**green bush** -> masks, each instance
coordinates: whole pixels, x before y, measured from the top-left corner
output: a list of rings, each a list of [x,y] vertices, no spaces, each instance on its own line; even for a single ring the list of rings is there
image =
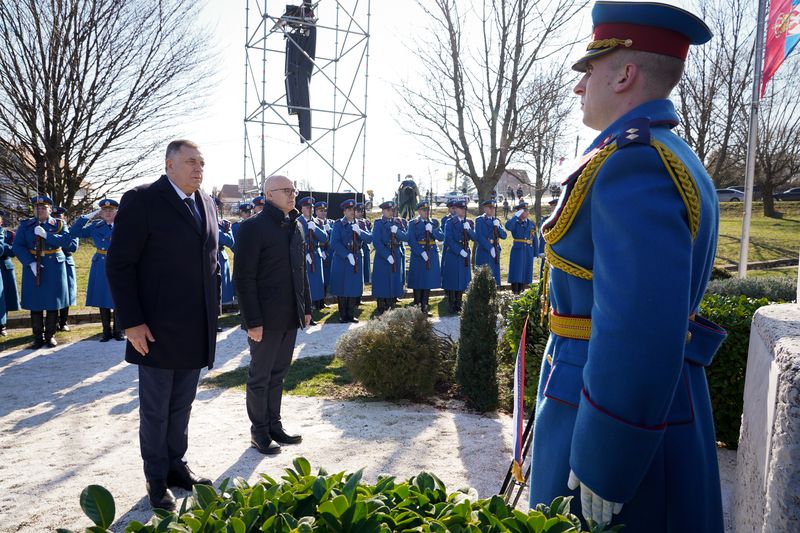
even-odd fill
[[[397,308],[383,314],[379,318],[368,321],[363,327],[351,330],[342,335],[336,345],[335,354],[344,364],[355,380],[362,384],[369,392],[387,399],[418,399],[433,395],[435,384],[445,378],[443,361],[451,349],[450,343],[434,334],[431,323],[418,307]]]
[[[743,279],[734,278],[709,281],[706,293],[728,296],[743,296],[756,299],[765,298],[773,302],[790,302],[796,300],[797,280],[792,276],[768,276],[764,277],[750,277]]]
[[[449,493],[437,476],[424,472],[400,484],[392,476],[380,476],[374,485],[363,483],[361,472],[329,474],[321,469],[313,475],[308,461],[301,457],[294,460],[292,468],[286,468],[281,482],[262,474],[262,480],[253,485],[238,477],[231,483],[226,479],[217,490],[206,485],[195,485],[191,498],[187,498],[177,514],[158,510],[147,525],[135,521],[126,525],[125,533],[153,533],[168,531],[193,533],[262,531],[276,533],[350,532],[375,533],[395,531],[495,533],[568,533],[582,531],[579,519],[569,512],[571,497],[557,497],[550,506],[538,505],[537,509],[524,513],[505,504],[499,496],[481,500],[473,488]],[[95,526],[86,529],[87,533],[107,533],[114,518],[113,499],[106,489],[95,485],[83,490],[94,495],[89,508],[84,507],[84,493],[80,504]],[[591,532],[617,531],[620,526],[607,530],[595,525]]]
[[[726,269],[722,268],[723,267],[713,266],[712,271],[710,279],[713,280],[728,279],[733,277],[732,273]]]
[[[550,331],[540,323],[540,287],[534,286],[524,292],[506,308],[501,311],[503,318],[503,335],[498,342],[498,373],[499,405],[510,412],[513,408],[514,384],[514,368],[525,319],[529,317],[527,332],[525,376],[525,410],[531,413],[535,406],[540,371],[545,348]]]
[[[706,369],[715,423],[717,440],[723,443],[730,448],[736,448],[738,444],[743,404],[743,395],[751,324],[753,315],[758,308],[771,303],[766,299],[751,299],[744,296],[724,296],[713,294],[707,294],[701,303],[700,314],[727,330],[728,336],[717,353],[711,365]]]
[[[496,327],[498,311],[495,282],[492,274],[488,267],[484,266],[477,270],[467,290],[461,319],[458,355],[456,369],[456,378],[462,395],[470,406],[482,412],[494,410],[497,405],[497,360],[496,356],[497,342],[497,331]]]

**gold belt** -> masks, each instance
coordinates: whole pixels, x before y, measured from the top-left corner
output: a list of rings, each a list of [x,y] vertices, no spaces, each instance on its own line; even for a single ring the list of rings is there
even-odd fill
[[[429,242],[423,241],[425,240],[418,241],[418,244],[423,245],[428,244],[432,244],[436,241],[433,239],[432,238]]]
[[[549,316],[549,328],[552,333],[561,337],[580,340],[589,340],[591,335],[591,330],[592,326],[590,317],[571,316],[559,315],[551,310]]]
[[[96,248],[96,253],[103,255],[105,255],[107,254],[107,250],[103,250],[103,249]]]
[[[516,242],[528,244],[532,244],[532,239],[514,239],[513,242]]]
[[[41,253],[43,255],[48,255],[57,253],[62,252],[62,248],[58,248],[50,250],[42,250]],[[37,250],[29,250],[31,254],[36,255],[39,253]]]

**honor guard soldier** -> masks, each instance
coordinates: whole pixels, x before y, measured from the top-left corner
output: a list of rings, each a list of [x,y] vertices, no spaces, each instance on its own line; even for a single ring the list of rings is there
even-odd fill
[[[58,344],[54,338],[58,321],[58,310],[68,306],[69,294],[67,281],[66,258],[61,247],[70,245],[73,238],[63,220],[56,220],[51,215],[53,202],[48,196],[35,196],[31,201],[35,208],[35,218],[22,221],[19,226],[14,239],[13,251],[22,266],[22,308],[30,311],[33,334],[34,338],[32,348],[37,349],[43,346],[54,347]]]
[[[511,233],[513,240],[509,261],[508,281],[514,294],[519,294],[532,283],[534,262],[537,255],[537,228],[535,224],[529,217],[528,204],[524,201],[515,207],[516,211],[512,217],[506,222],[505,227]]]
[[[428,201],[421,201],[416,206],[418,216],[410,222],[407,232],[407,240],[411,250],[411,254],[408,278],[408,287],[412,289],[414,294],[414,305],[419,304],[422,311],[429,316],[433,316],[429,311],[429,298],[431,289],[441,288],[441,274],[437,241],[443,241],[444,237],[438,222],[430,217],[430,209]]]
[[[490,267],[496,283],[499,288],[501,283],[500,272],[500,260],[501,250],[500,239],[505,239],[507,235],[500,222],[495,216],[495,204],[493,200],[487,200],[481,203],[484,212],[475,220],[476,246],[475,262],[476,268],[485,265]]]
[[[302,198],[297,202],[302,215],[297,218],[302,227],[306,246],[305,256],[312,304],[318,311],[320,307],[319,302],[325,300],[325,285],[323,261],[320,248],[323,244],[327,244],[329,237],[325,230],[318,226],[316,221],[312,214],[316,200],[311,196]]]
[[[333,253],[331,269],[331,280],[329,286],[331,293],[337,297],[340,319],[341,323],[358,322],[355,315],[358,300],[363,294],[362,254],[361,252],[362,242],[372,242],[372,235],[361,228],[355,220],[355,201],[351,199],[342,202],[339,207],[343,210],[344,216],[335,222],[332,229],[330,241],[330,248]]]
[[[333,255],[330,245],[330,239],[332,231],[332,227],[327,217],[327,211],[328,203],[324,201],[319,201],[314,204],[315,221],[318,227],[322,229],[327,234],[328,238],[326,242],[320,243],[319,251],[323,264],[324,294],[326,297],[330,292],[329,288],[330,284],[330,272]],[[323,298],[315,303],[315,307],[319,310],[328,307]]]
[[[2,245],[0,245],[0,278],[2,279],[3,289],[2,302],[0,302],[0,312],[7,320],[7,312],[20,310],[14,264],[12,260],[14,253],[12,248],[14,240],[15,232],[9,229],[3,229],[5,213],[0,212],[0,241],[2,241]],[[6,323],[6,319],[0,322],[0,336],[7,336]]]
[[[401,261],[400,266],[401,276],[403,287],[406,283],[406,251],[404,241],[399,241],[399,247],[401,252],[400,257]],[[408,221],[404,218],[398,216],[398,207],[396,202],[394,202],[393,213],[393,218],[403,232],[407,231],[408,225]],[[394,297],[394,302],[396,305],[398,299]]]
[[[442,286],[448,296],[449,308],[450,313],[457,313],[461,311],[462,297],[471,279],[471,251],[469,242],[476,239],[473,222],[466,218],[466,203],[463,199],[453,202],[456,214],[450,218],[444,231],[444,235],[447,258],[444,263],[442,279]]]
[[[233,226],[229,220],[225,219],[220,219],[218,225],[218,260],[220,268],[221,288],[221,304],[233,303],[235,295],[235,288],[233,282],[229,257],[225,249],[225,246],[235,254],[235,238],[233,232]],[[222,331],[219,327],[217,331]]]
[[[371,233],[373,231],[372,226],[372,222],[365,217],[365,205],[362,201],[355,204],[355,218],[362,230],[365,230]],[[365,241],[362,245],[363,262],[364,266],[363,273],[364,281],[365,285],[370,283],[371,277],[370,273],[371,269],[370,252],[370,245]]]
[[[69,307],[77,304],[77,281],[75,261],[73,255],[76,252],[79,245],[79,238],[75,237],[70,243],[63,247],[63,252],[66,258],[66,264],[69,298],[68,305],[60,309],[57,329],[61,331],[70,331],[70,327],[67,323],[69,314]],[[53,218],[66,222],[67,211],[64,207],[56,206],[52,210],[52,214]]]
[[[542,303],[551,333],[544,352],[533,433],[530,505],[550,502],[555,496],[574,496],[578,512],[598,523],[624,524],[624,532],[723,532],[723,521],[714,422],[705,372],[726,332],[697,314],[715,260],[720,212],[714,186],[701,161],[672,130],[680,121],[669,95],[680,79],[690,45],[710,41],[711,33],[704,22],[687,11],[663,3],[597,1],[593,9],[593,41],[573,68],[584,74],[573,90],[581,99],[584,124],[600,132],[568,178],[557,208],[543,226],[550,296]]]
[[[396,204],[392,201],[388,201],[381,204],[382,217],[374,222],[372,241],[375,252],[375,258],[372,276],[372,295],[377,299],[377,312],[380,314],[393,307],[395,303],[404,293],[401,272],[402,267],[400,242],[406,239],[406,234],[397,220],[393,218],[393,209]]]
[[[233,250],[235,254],[235,242],[237,233],[241,222],[248,219],[252,216],[252,212],[254,208],[253,204],[249,201],[245,201],[238,204],[238,210],[240,218],[241,219],[231,224],[231,231],[234,241],[234,246]]]
[[[79,217],[69,231],[74,237],[85,238],[91,238],[96,250],[91,263],[86,294],[86,306],[99,308],[103,330],[100,342],[107,342],[113,338],[119,341],[126,341],[126,336],[118,324],[115,316],[112,324],[112,313],[115,306],[113,302],[106,275],[106,254],[112,238],[114,222],[119,204],[114,199],[103,199],[98,203],[99,209],[87,215]]]
[[[254,207],[253,210],[253,214],[256,215],[260,213],[263,209],[265,204],[265,200],[264,196],[258,196],[252,199],[252,203]]]
[[[449,211],[441,220],[440,228],[444,237],[449,221],[451,218],[456,216],[456,210],[453,200],[447,200],[446,205]],[[445,270],[445,264],[448,258],[447,247],[447,240],[444,238],[441,262],[441,270],[442,280],[440,286],[444,286],[443,278]],[[450,291],[445,291],[445,298],[448,304],[449,309],[451,306],[450,298],[451,294]]]

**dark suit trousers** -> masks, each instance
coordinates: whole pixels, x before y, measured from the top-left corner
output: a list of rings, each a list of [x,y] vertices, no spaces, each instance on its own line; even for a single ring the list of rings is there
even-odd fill
[[[195,397],[200,373],[200,369],[179,370],[164,369],[139,365],[140,437],[140,446],[144,467],[145,479],[150,480],[165,479],[170,469],[181,465],[188,446],[188,426],[192,403]]]
[[[297,329],[281,331],[272,331],[264,330],[261,342],[255,342],[248,337],[251,356],[246,392],[247,411],[251,422],[251,435],[261,438],[268,436],[271,429],[282,427],[280,413],[284,379],[290,367],[297,333]]]

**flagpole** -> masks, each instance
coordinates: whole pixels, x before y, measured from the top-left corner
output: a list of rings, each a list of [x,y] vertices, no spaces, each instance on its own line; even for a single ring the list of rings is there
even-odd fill
[[[758,6],[756,39],[753,84],[746,164],[744,215],[742,225],[738,272],[738,278],[742,279],[746,277],[747,271],[750,227],[752,212],[753,189],[755,169],[758,132],[758,124],[760,89],[763,72],[764,46],[764,35],[766,15],[766,0],[759,0]]]

